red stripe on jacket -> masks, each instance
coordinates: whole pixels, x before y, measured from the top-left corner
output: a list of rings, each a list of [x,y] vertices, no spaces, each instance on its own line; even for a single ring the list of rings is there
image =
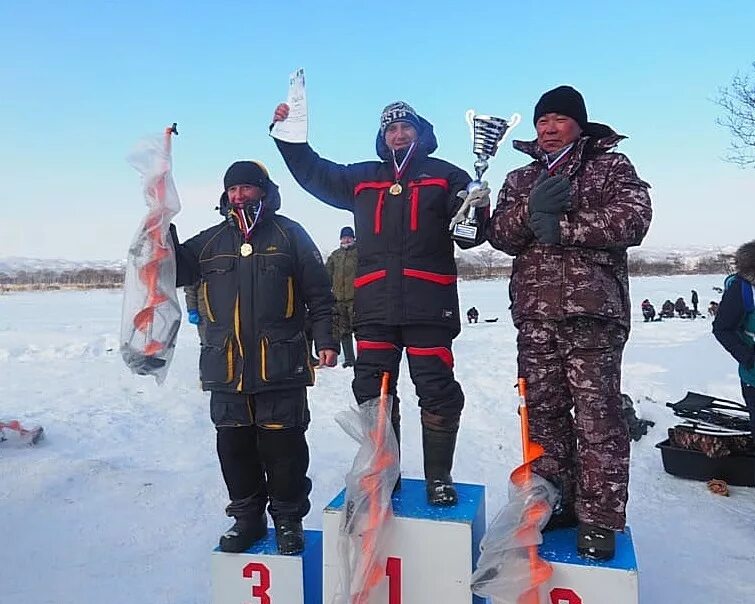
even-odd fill
[[[361,276],[354,279],[354,287],[357,288],[361,287],[378,280],[386,277],[387,273],[387,269],[381,269],[383,270],[374,271]]]
[[[432,186],[439,186],[448,192],[449,188],[447,179],[441,178],[426,178],[428,179],[415,180],[409,182],[410,194],[410,227],[411,231],[418,231],[418,214],[419,192],[419,187]]]
[[[453,355],[450,349],[443,347],[432,347],[428,348],[412,347],[407,347],[407,352],[409,355],[420,356],[435,356],[445,363],[448,367],[452,369],[454,365]]]
[[[407,277],[420,279],[443,285],[451,285],[457,281],[457,275],[452,275],[442,274],[414,269],[405,268],[403,271],[403,275]]]

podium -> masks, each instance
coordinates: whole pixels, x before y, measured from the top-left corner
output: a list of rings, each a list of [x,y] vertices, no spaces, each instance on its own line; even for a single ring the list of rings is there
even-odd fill
[[[427,505],[424,480],[402,478],[400,490],[392,498],[395,520],[388,539],[388,558],[385,570],[389,596],[387,601],[374,604],[483,604],[484,600],[471,593],[469,583],[471,574],[479,556],[479,543],[485,531],[485,491],[482,485],[455,483],[460,501],[454,507],[437,507]],[[338,552],[339,525],[346,492],[342,491],[323,511],[323,594],[325,603],[329,603],[337,590],[340,570]]]
[[[554,571],[550,581],[541,588],[541,602],[551,604],[638,604],[638,572],[631,532],[628,526],[624,532],[616,534],[616,553],[614,559],[603,562],[593,561],[580,557],[576,552],[577,528],[553,530],[543,534],[544,540],[539,549],[540,556],[551,563]]]
[[[274,529],[270,528],[266,537],[256,543],[244,553],[225,553],[217,549],[212,552],[212,604],[322,604],[322,531],[305,530],[305,550],[297,556],[278,555]]]

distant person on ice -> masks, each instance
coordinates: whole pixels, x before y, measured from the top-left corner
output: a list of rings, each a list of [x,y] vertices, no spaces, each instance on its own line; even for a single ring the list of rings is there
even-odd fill
[[[641,305],[641,311],[645,322],[649,322],[654,320],[656,313],[655,309],[648,299],[644,299]]]
[[[353,333],[354,311],[354,282],[357,266],[357,245],[353,228],[345,225],[340,232],[340,247],[331,253],[326,262],[326,268],[330,277],[333,291],[336,301],[336,335],[341,344],[344,355],[343,368],[353,367],[355,362],[354,350],[352,337]]]
[[[296,554],[304,549],[302,519],[310,509],[311,482],[307,475],[309,452],[305,434],[310,418],[305,387],[314,384],[305,334],[305,310],[309,309],[320,366],[335,366],[338,346],[333,338],[332,311],[334,303],[328,276],[317,248],[301,225],[278,214],[281,195],[262,164],[248,160],[233,163],[225,173],[221,210],[224,220],[179,245],[174,226],[170,227],[177,259],[177,286],[199,283],[205,297],[207,327],[200,357],[200,375],[203,389],[211,392],[210,413],[217,430],[217,453],[231,501],[225,512],[236,519],[234,525],[219,538],[221,552],[242,552],[267,534],[266,505],[275,524],[278,549],[281,554]]]
[[[735,274],[727,278],[723,295],[718,307],[713,324],[713,335],[739,364],[739,375],[743,397],[749,411],[751,430],[755,438],[755,239],[739,247],[735,254]]]
[[[478,323],[479,316],[479,312],[474,306],[469,309],[468,308],[467,315],[468,323]]]
[[[672,301],[667,299],[663,304],[660,315],[661,318],[673,318],[675,315],[675,306]]]
[[[410,374],[419,398],[427,498],[431,505],[454,505],[458,500],[451,473],[464,396],[460,384],[454,379],[452,341],[460,332],[457,271],[449,225],[465,199],[470,178],[463,169],[430,155],[438,148],[432,125],[405,102],[396,102],[385,107],[380,116],[376,142],[377,160],[341,165],[320,157],[308,143],[275,142],[296,181],[307,191],[329,205],[353,212],[356,236],[359,247],[354,303],[357,356],[353,389],[358,404],[380,396],[380,371],[387,370],[391,373],[390,391],[395,397],[401,354],[406,349]],[[484,225],[488,218],[489,190],[486,186],[469,193],[468,200],[480,219],[479,240],[466,247],[484,242]],[[273,122],[285,120],[290,112],[285,102],[275,109]],[[393,428],[400,439],[399,405],[394,403]]]
[[[691,313],[683,297],[679,297],[674,304],[674,307],[676,312],[680,318],[691,318]]]
[[[579,524],[577,549],[580,554],[601,559],[614,557],[615,531],[623,531],[628,493],[629,437],[623,414],[620,387],[622,353],[631,324],[626,248],[640,244],[649,227],[652,214],[648,184],[639,178],[627,156],[611,150],[624,138],[605,125],[589,122],[583,96],[571,86],[561,86],[543,94],[535,107],[533,120],[538,138],[532,142],[515,141],[514,147],[532,157],[533,162],[508,174],[498,199],[487,233],[492,246],[514,256],[510,286],[513,321],[518,330],[518,374],[527,380],[531,438],[545,448],[546,455],[535,463],[535,471],[557,485],[562,499],[546,529]]]
[[[716,316],[718,309],[719,303],[714,301],[709,302],[708,310],[708,314],[712,319]]]
[[[691,290],[691,299],[692,309],[691,314],[693,319],[697,317],[699,314],[698,310],[699,298],[698,294],[695,290]]]

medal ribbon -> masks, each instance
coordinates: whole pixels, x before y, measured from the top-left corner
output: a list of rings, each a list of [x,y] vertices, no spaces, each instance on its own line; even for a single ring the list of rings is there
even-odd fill
[[[253,229],[258,219],[262,209],[262,203],[260,203],[253,217],[251,225],[249,223],[245,212],[243,208],[236,208],[241,230],[244,235],[245,242],[249,241],[251,232]]]
[[[557,167],[564,163],[568,155],[572,149],[575,143],[571,143],[558,152],[552,159],[550,154],[546,154],[544,159],[545,159],[547,170],[549,175],[553,175]]]
[[[416,140],[410,146],[405,156],[400,165],[396,161],[396,150],[392,151],[395,179],[394,177],[395,182],[399,182],[405,171],[408,166],[408,162],[414,151],[416,146]]]

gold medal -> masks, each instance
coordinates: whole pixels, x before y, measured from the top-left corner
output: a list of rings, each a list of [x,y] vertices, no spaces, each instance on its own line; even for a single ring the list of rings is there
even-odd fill
[[[401,184],[397,182],[394,182],[389,189],[389,193],[392,195],[396,196],[400,194],[401,194],[402,190],[403,190]]]
[[[251,245],[252,244],[247,243],[243,243],[240,248],[240,252],[243,257],[246,257],[252,254],[253,249]]]

